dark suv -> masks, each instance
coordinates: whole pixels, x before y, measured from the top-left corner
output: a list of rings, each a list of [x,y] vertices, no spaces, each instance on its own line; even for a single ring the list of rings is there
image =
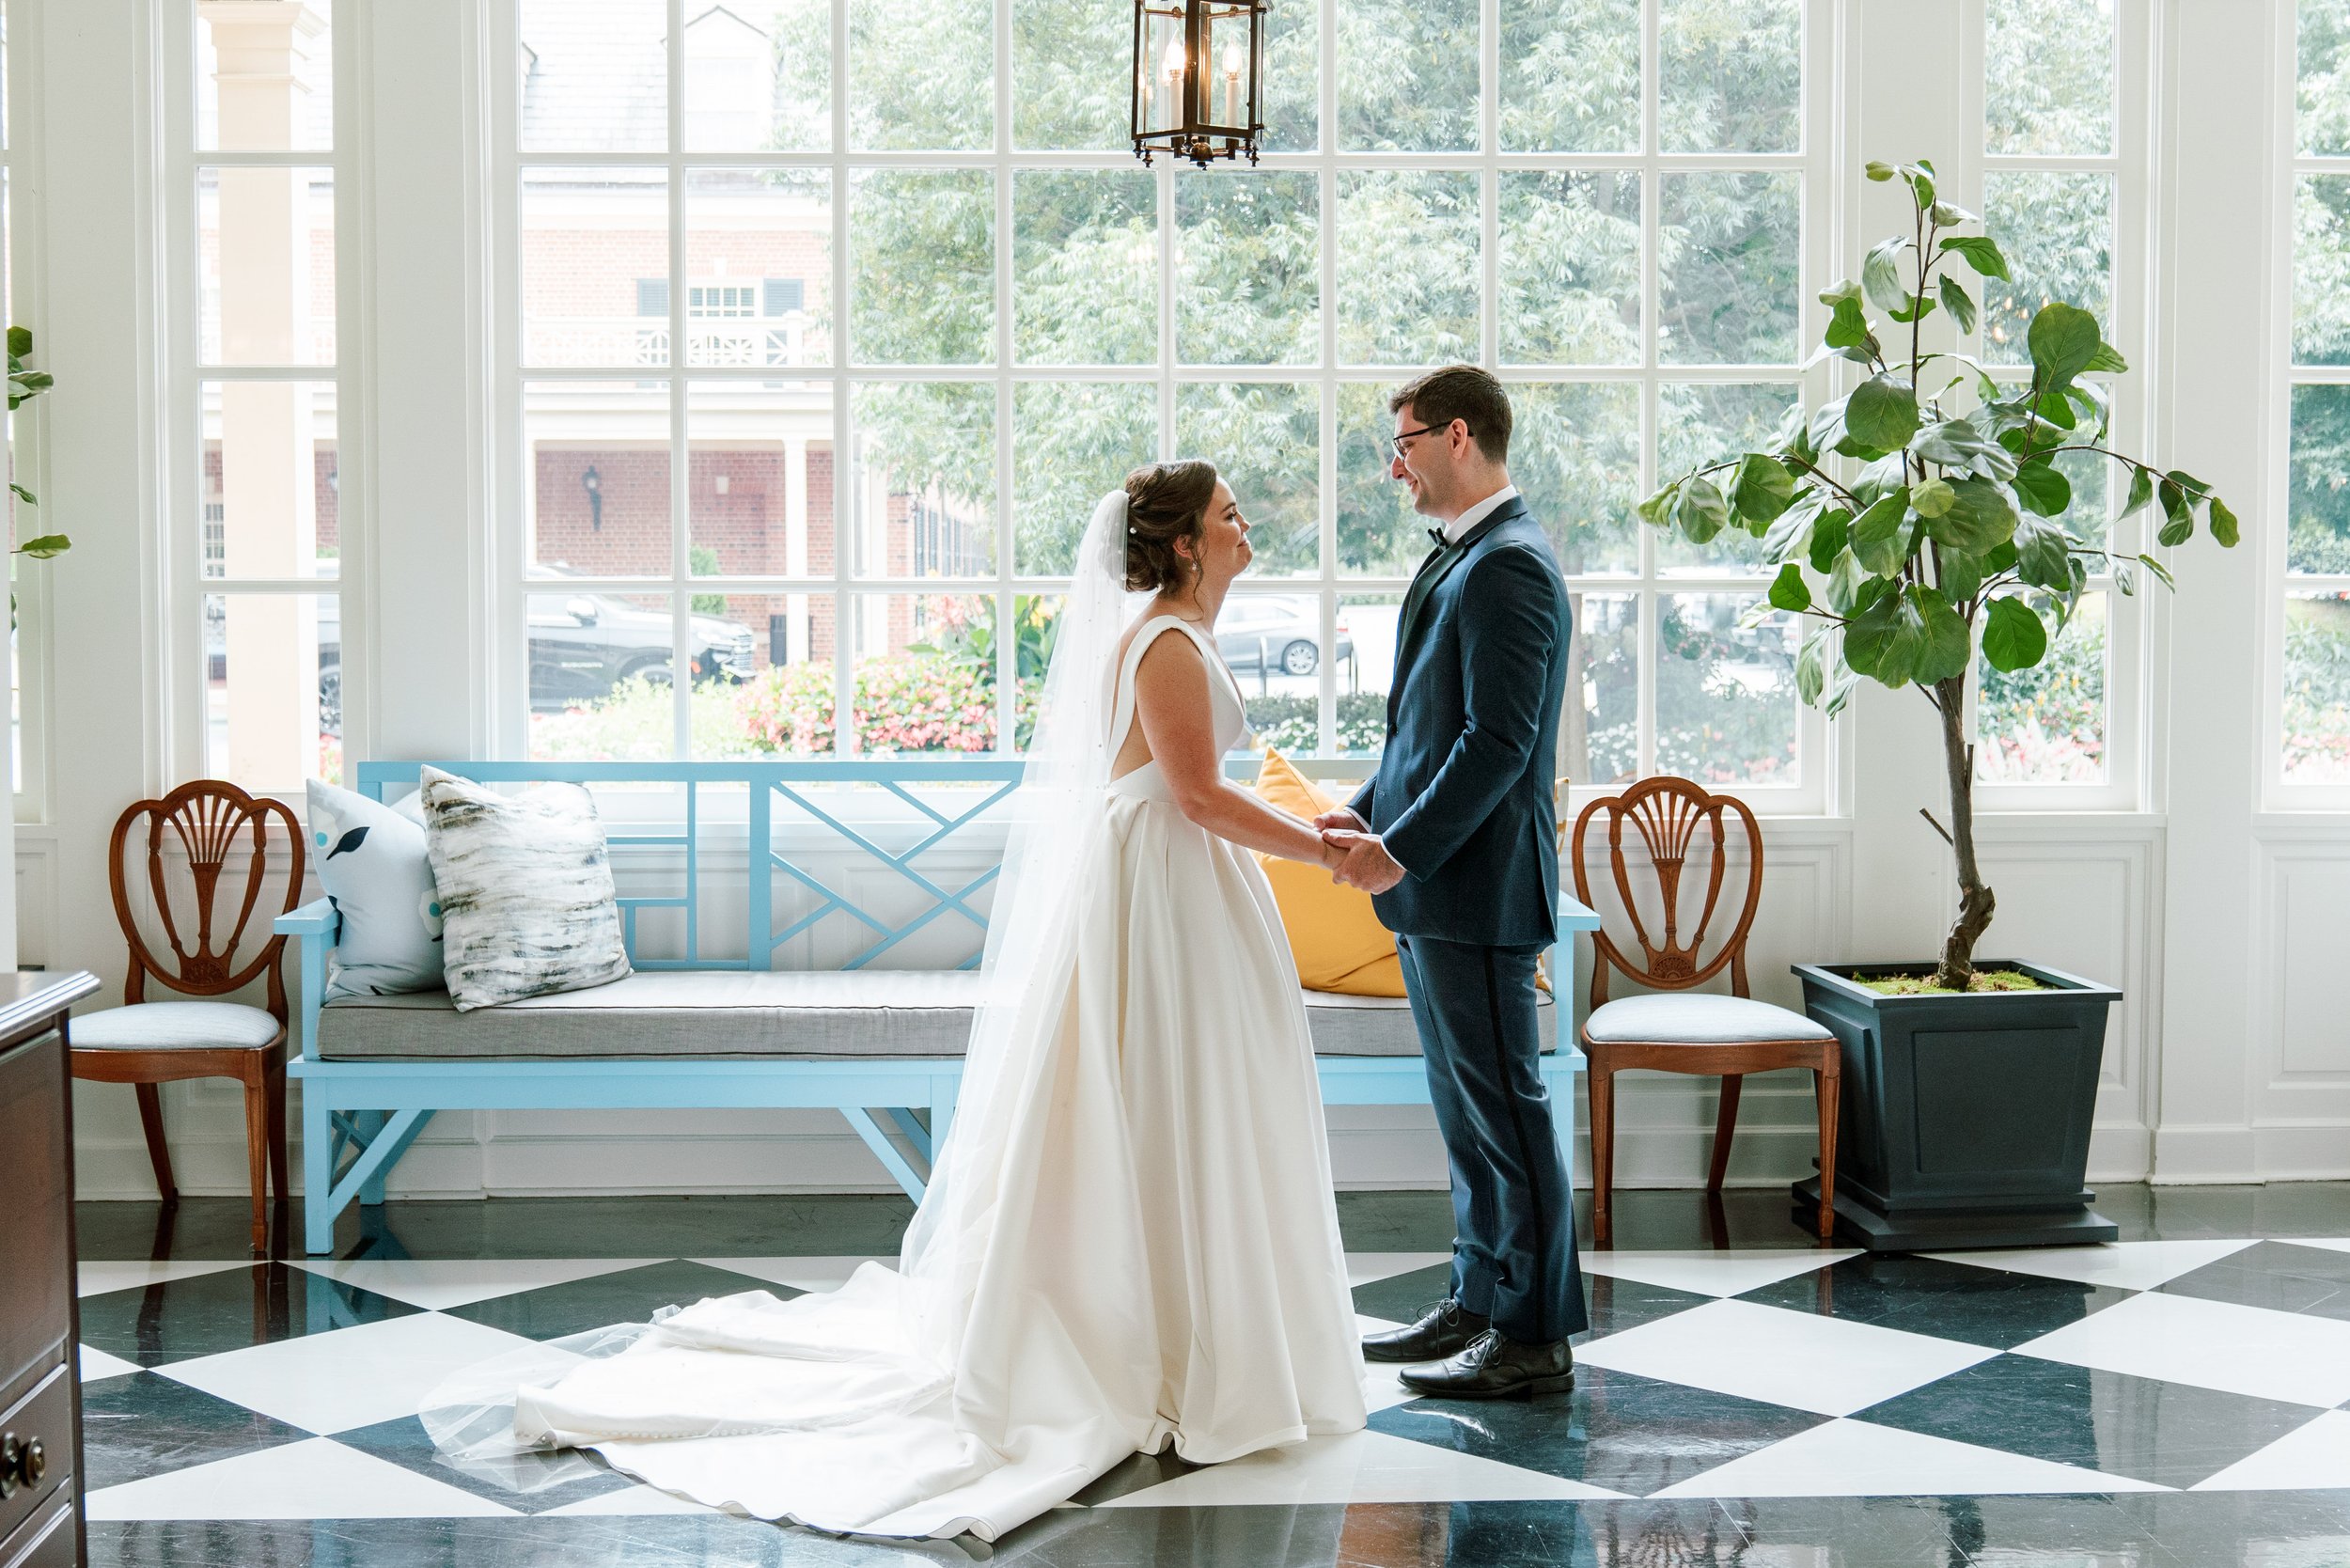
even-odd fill
[[[621,682],[636,678],[666,685],[674,680],[668,612],[643,608],[613,595],[580,591],[558,600],[550,595],[531,595],[527,621],[532,710],[549,713],[603,698]],[[695,683],[746,681],[756,667],[756,637],[751,628],[719,618],[697,614],[689,618],[692,678]],[[339,597],[329,593],[321,600],[319,622],[321,728],[329,734],[340,734]],[[208,613],[205,643],[215,679],[225,659],[225,623]]]

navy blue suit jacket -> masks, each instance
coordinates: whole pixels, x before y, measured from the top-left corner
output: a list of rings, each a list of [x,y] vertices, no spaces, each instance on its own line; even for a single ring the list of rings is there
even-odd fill
[[[1559,564],[1546,538],[1518,497],[1511,499],[1471,531],[1399,634],[1386,745],[1377,773],[1350,804],[1408,872],[1401,883],[1373,901],[1381,922],[1399,933],[1488,946],[1540,946],[1555,941],[1559,882],[1554,787],[1559,724],[1567,668],[1571,613]]]

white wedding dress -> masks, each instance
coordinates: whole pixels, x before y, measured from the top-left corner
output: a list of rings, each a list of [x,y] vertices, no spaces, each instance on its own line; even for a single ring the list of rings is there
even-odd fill
[[[1219,747],[1244,736],[1243,700],[1210,640],[1174,617],[1142,626],[1109,680],[1070,704],[1094,729],[1086,799],[1062,807],[1077,820],[1044,821],[1056,886],[1028,886],[1043,907],[1018,996],[980,1023],[963,1108],[898,1270],[868,1262],[838,1291],[781,1300],[762,1291],[713,1300],[559,1349],[542,1386],[523,1388],[499,1435],[521,1446],[591,1448],[622,1471],[699,1502],[830,1530],[892,1536],[999,1535],[1068,1498],[1129,1455],[1172,1447],[1186,1461],[1217,1462],[1365,1424],[1361,1357],[1336,1218],[1318,1085],[1297,978],[1268,883],[1252,855],[1185,820],[1154,762],[1110,781],[1105,768],[1134,720],[1133,670],[1157,635],[1193,636],[1209,666]],[[1122,537],[1123,505],[1102,532]]]

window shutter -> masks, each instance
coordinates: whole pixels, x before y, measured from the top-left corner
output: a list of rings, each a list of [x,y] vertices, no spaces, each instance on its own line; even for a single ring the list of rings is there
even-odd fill
[[[805,290],[804,279],[770,277],[763,280],[763,314],[770,318],[781,317],[804,308]]]
[[[639,317],[666,317],[669,312],[669,285],[666,277],[639,278],[636,282],[637,313]]]

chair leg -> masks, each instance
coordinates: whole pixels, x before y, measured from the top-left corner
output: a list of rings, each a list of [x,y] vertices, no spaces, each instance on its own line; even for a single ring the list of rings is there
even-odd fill
[[[1595,1058],[1588,1071],[1592,1172],[1592,1213],[1593,1247],[1600,1248],[1612,1247],[1612,1222],[1611,1212],[1614,1115],[1613,1069]]]
[[[1835,1188],[1841,1085],[1840,1061],[1831,1053],[1815,1074],[1819,1126],[1821,1198],[1818,1215],[1817,1234],[1825,1242],[1834,1234],[1833,1197]]]
[[[270,1139],[270,1118],[267,1104],[267,1074],[258,1060],[245,1067],[243,1090],[251,1193],[252,1249],[257,1256],[267,1253],[266,1179]]]
[[[1743,1088],[1743,1074],[1725,1074],[1721,1080],[1716,1131],[1715,1136],[1707,1188],[1708,1192],[1718,1193],[1723,1187]]]
[[[162,1201],[166,1204],[176,1202],[178,1196],[171,1167],[160,1101],[160,1088],[157,1084],[141,1083],[134,1086],[145,1137]]]
[[[281,1051],[272,1050],[265,1061],[265,1087],[269,1114],[269,1165],[273,1197],[280,1205],[289,1202],[291,1195],[289,1149],[286,1063]]]

